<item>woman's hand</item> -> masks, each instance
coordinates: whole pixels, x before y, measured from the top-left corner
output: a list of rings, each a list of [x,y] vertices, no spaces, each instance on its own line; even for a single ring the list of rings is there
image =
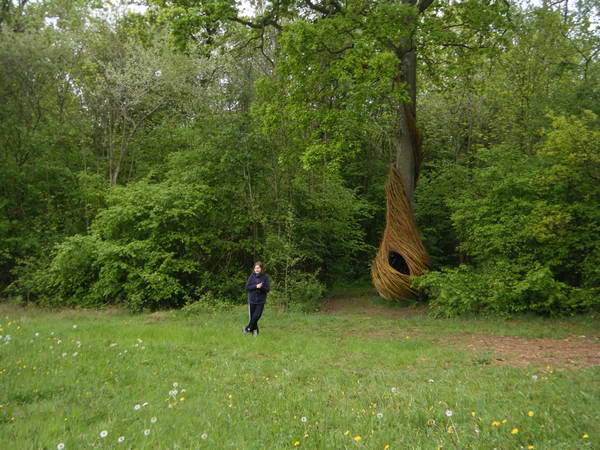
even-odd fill
[[[258,284],[257,283],[257,287],[258,289],[262,288],[263,282],[262,282]]]

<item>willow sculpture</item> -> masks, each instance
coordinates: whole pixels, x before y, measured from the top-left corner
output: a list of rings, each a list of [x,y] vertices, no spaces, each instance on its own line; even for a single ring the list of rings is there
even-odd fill
[[[428,264],[428,255],[422,244],[420,236],[413,218],[411,206],[405,194],[401,177],[397,170],[391,167],[386,188],[387,209],[386,216],[386,226],[383,237],[372,267],[372,278],[374,286],[382,297],[390,300],[408,298],[414,293],[411,287],[410,276],[419,275],[425,272]]]

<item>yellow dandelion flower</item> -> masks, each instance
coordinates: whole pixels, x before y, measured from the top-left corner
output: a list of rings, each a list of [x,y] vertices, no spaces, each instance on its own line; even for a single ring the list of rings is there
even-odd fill
[[[586,433],[582,435],[583,440],[584,439],[588,439],[589,437],[590,436]]]
[[[181,401],[185,401],[185,397],[181,397],[180,400]]]
[[[527,449],[529,450],[533,450],[535,447],[532,445],[528,445]]]
[[[358,435],[354,437],[355,442],[356,441],[360,441],[362,439],[361,436]]]
[[[518,434],[519,430],[517,428],[513,428],[511,431],[511,434],[515,435]]]
[[[345,434],[346,436],[349,434],[349,430],[347,430],[344,432],[344,436]]]
[[[299,441],[295,441],[293,444],[295,447],[300,446],[300,442]]]
[[[492,421],[491,424],[493,426],[500,426],[500,422],[496,421]]]
[[[529,417],[535,416],[533,415],[535,414],[534,411],[528,411],[528,413],[527,413]]]
[[[508,420],[507,419],[503,419],[502,422],[503,423],[507,423]]]
[[[472,411],[471,414],[474,418],[476,414],[476,412],[474,411]]]
[[[307,438],[310,436],[308,434],[304,434],[304,437]]]
[[[384,450],[388,450],[390,447],[387,443],[384,447]]]

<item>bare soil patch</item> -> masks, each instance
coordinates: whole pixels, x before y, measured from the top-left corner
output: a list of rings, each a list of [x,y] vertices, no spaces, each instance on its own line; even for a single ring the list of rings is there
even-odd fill
[[[562,339],[538,338],[540,339],[505,336],[476,335],[465,334],[451,338],[446,343],[464,346],[472,351],[474,355],[479,355],[479,359],[484,362],[499,365],[525,366],[564,367],[581,368],[595,366],[600,366],[600,337],[572,336]]]
[[[422,314],[426,312],[426,306],[412,307],[403,307],[392,305],[388,306],[375,303],[372,298],[358,297],[349,297],[345,298],[334,298],[324,299],[321,304],[321,312],[334,315],[349,314],[360,314],[368,316],[384,316],[388,318],[393,318],[404,317],[409,315]]]

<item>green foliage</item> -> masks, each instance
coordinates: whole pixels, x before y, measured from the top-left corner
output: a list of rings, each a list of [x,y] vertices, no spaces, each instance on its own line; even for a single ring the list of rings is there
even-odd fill
[[[553,128],[544,132],[544,139],[534,155],[527,155],[507,146],[481,150],[476,154],[477,162],[474,168],[452,167],[442,176],[459,183],[460,187],[445,201],[460,250],[472,264],[455,269],[447,269],[425,275],[418,283],[435,297],[432,303],[434,314],[446,316],[468,312],[508,313],[530,311],[546,314],[556,314],[600,308],[597,294],[600,284],[598,276],[600,235],[600,212],[597,207],[600,202],[600,134],[594,125],[597,117],[588,111],[581,117],[553,117]],[[440,202],[434,193],[425,192],[433,202]]]

